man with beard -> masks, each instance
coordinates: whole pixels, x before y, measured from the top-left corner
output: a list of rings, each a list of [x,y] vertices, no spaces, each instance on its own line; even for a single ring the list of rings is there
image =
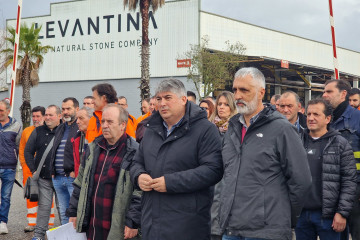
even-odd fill
[[[344,138],[348,140],[352,148],[356,162],[357,174],[357,182],[356,199],[354,203],[352,211],[348,220],[351,235],[353,240],[360,240],[360,112],[349,105],[348,96],[351,89],[349,82],[342,80],[330,80],[325,83],[324,93],[322,97],[330,102],[333,109],[333,120],[330,124],[331,127],[339,131]]]
[[[61,111],[59,107],[55,105],[49,105],[45,112],[45,124],[34,129],[27,142],[24,153],[26,163],[33,175],[37,169],[44,154],[55,134],[55,132],[60,123],[61,115]],[[45,239],[45,234],[48,229],[49,218],[53,199],[53,184],[52,184],[53,160],[50,151],[46,157],[40,173],[38,181],[39,195],[38,203],[39,201],[36,223],[33,240],[41,240]]]
[[[37,106],[32,109],[32,117],[33,125],[26,128],[24,130],[22,133],[19,146],[19,160],[22,167],[23,175],[23,184],[25,184],[28,178],[32,176],[32,174],[29,168],[26,163],[24,153],[25,147],[28,140],[31,134],[35,128],[43,125],[45,116],[45,108],[41,106]],[[30,232],[34,231],[36,223],[36,219],[38,206],[38,202],[31,202],[27,199],[26,201],[27,205],[27,217],[28,225],[24,229],[25,232]],[[52,208],[52,213],[50,216],[49,226],[53,226],[54,222],[55,214]]]
[[[57,129],[55,134],[54,145],[51,153],[52,155],[52,159],[54,162],[52,172],[52,180],[58,201],[58,205],[61,222],[62,225],[68,223],[68,218],[65,214],[67,208],[68,208],[71,195],[73,190],[73,186],[72,184],[75,178],[74,167],[74,161],[72,157],[72,149],[73,151],[71,140],[77,133],[78,129],[76,122],[76,114],[79,109],[79,103],[76,99],[72,97],[68,97],[63,100],[62,105],[62,117],[65,122],[60,125]],[[71,153],[67,155],[65,152]]]
[[[265,77],[257,68],[241,68],[235,75],[233,86],[233,90],[239,114],[232,117],[229,122],[229,128],[224,137],[222,150],[224,169],[224,185],[221,191],[219,216],[220,228],[224,233],[223,240],[273,239],[282,240],[291,239],[291,226],[294,226],[303,206],[304,198],[311,185],[311,177],[306,158],[306,153],[296,130],[292,124],[271,106],[262,104],[262,100],[265,93]]]
[[[356,88],[352,88],[349,93],[349,105],[355,108],[356,109],[360,110],[360,90]]]

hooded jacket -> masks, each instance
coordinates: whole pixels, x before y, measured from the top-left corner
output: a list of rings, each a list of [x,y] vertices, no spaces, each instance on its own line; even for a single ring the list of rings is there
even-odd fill
[[[223,233],[226,229],[226,234],[251,238],[276,239],[280,240],[291,239],[291,226],[295,226],[297,219],[301,212],[305,196],[311,185],[311,177],[304,148],[295,127],[285,118],[271,107],[267,105],[264,110],[260,112],[256,121],[250,125],[241,144],[242,123],[239,121],[240,113],[230,119],[229,128],[225,135],[222,150],[224,165],[224,185],[221,191],[219,221]]]
[[[133,184],[138,185],[137,179],[140,174],[147,173],[153,178],[164,176],[167,192],[163,193],[154,191],[143,192],[141,225],[143,239],[160,240],[170,239],[175,240],[196,240],[210,239],[210,211],[213,195],[213,185],[220,181],[223,173],[221,155],[221,146],[219,133],[215,125],[208,121],[206,111],[188,101],[186,105],[186,111],[181,123],[167,138],[165,128],[159,112],[154,113],[146,125],[146,130],[130,171]]]
[[[20,123],[15,120],[15,118],[13,118],[9,117],[9,122],[0,128],[0,150],[0,169],[16,169],[18,151],[19,147],[19,144],[22,132],[22,128]]]
[[[322,183],[322,216],[325,218],[333,218],[336,212],[340,214],[347,219],[351,211],[356,194],[356,189],[357,183],[355,161],[351,147],[347,140],[342,137],[338,131],[331,129],[321,138],[326,142],[324,149],[321,149],[322,155],[322,177],[321,175]],[[303,141],[305,146],[310,137],[307,132],[305,132]]]

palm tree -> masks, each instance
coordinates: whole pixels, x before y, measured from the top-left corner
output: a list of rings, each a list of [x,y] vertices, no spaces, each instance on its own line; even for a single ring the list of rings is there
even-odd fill
[[[148,30],[149,26],[149,10],[151,5],[153,12],[154,12],[165,3],[165,0],[124,0],[124,9],[127,5],[130,10],[135,10],[140,1],[140,9],[142,21],[142,35],[141,58],[141,73],[140,90],[140,94],[141,100],[152,97],[150,95],[150,88],[149,83],[150,79],[149,60],[150,53],[149,38]]]
[[[20,66],[17,68],[16,79],[16,85],[21,85],[23,90],[22,97],[22,104],[20,108],[21,114],[21,118],[24,128],[30,125],[31,115],[31,107],[30,88],[34,86],[38,85],[39,81],[38,71],[40,66],[43,62],[44,58],[43,56],[53,47],[49,46],[42,46],[38,39],[41,28],[35,28],[34,22],[29,29],[25,23],[21,25],[20,32],[18,54],[18,61],[20,62]],[[13,57],[15,38],[15,29],[9,26],[8,31],[8,36],[4,39],[12,46],[1,51],[1,53],[6,53],[5,61],[2,67],[6,68],[12,65],[13,61]]]

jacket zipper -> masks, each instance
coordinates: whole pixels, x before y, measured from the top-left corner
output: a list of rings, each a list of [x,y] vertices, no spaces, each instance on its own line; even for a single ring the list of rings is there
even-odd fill
[[[324,193],[323,184],[324,180],[323,165],[324,165],[323,158],[325,151],[331,144],[334,139],[333,137],[331,140],[330,138],[328,142],[325,146],[322,153],[321,158],[322,163],[321,166],[322,171],[321,173],[322,189],[321,188],[322,196],[322,200],[324,203]],[[322,214],[324,211],[324,209],[322,205]]]
[[[99,181],[98,181],[94,197],[94,210],[93,208],[94,212],[93,225],[93,229],[94,233],[93,236],[93,240],[95,240],[96,233],[95,230],[95,222],[96,210],[96,206],[95,208],[96,204],[95,205],[96,201],[96,198],[99,186],[100,181],[103,171],[105,165],[109,152],[109,150],[105,150],[107,151],[103,164],[100,175],[99,176]]]

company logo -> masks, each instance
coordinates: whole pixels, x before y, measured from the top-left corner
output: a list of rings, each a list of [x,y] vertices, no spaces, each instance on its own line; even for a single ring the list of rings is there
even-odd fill
[[[82,19],[77,18],[76,20],[66,20],[50,21],[46,22],[42,28],[45,29],[45,34],[39,37],[39,39],[50,39],[55,38],[60,36],[55,34],[55,30],[59,30],[61,37],[89,35],[95,34],[116,32],[130,31],[134,29],[134,30],[139,31],[140,27],[140,14],[138,11],[134,17],[131,13],[127,13],[124,17],[124,14],[112,15],[99,16],[93,17],[89,17]],[[149,23],[151,23],[154,29],[158,29],[156,21],[152,11],[149,11]],[[35,22],[35,27],[38,28],[39,24]]]
[[[258,133],[257,135],[256,133],[256,136],[262,138],[263,136],[263,134],[262,133]]]

